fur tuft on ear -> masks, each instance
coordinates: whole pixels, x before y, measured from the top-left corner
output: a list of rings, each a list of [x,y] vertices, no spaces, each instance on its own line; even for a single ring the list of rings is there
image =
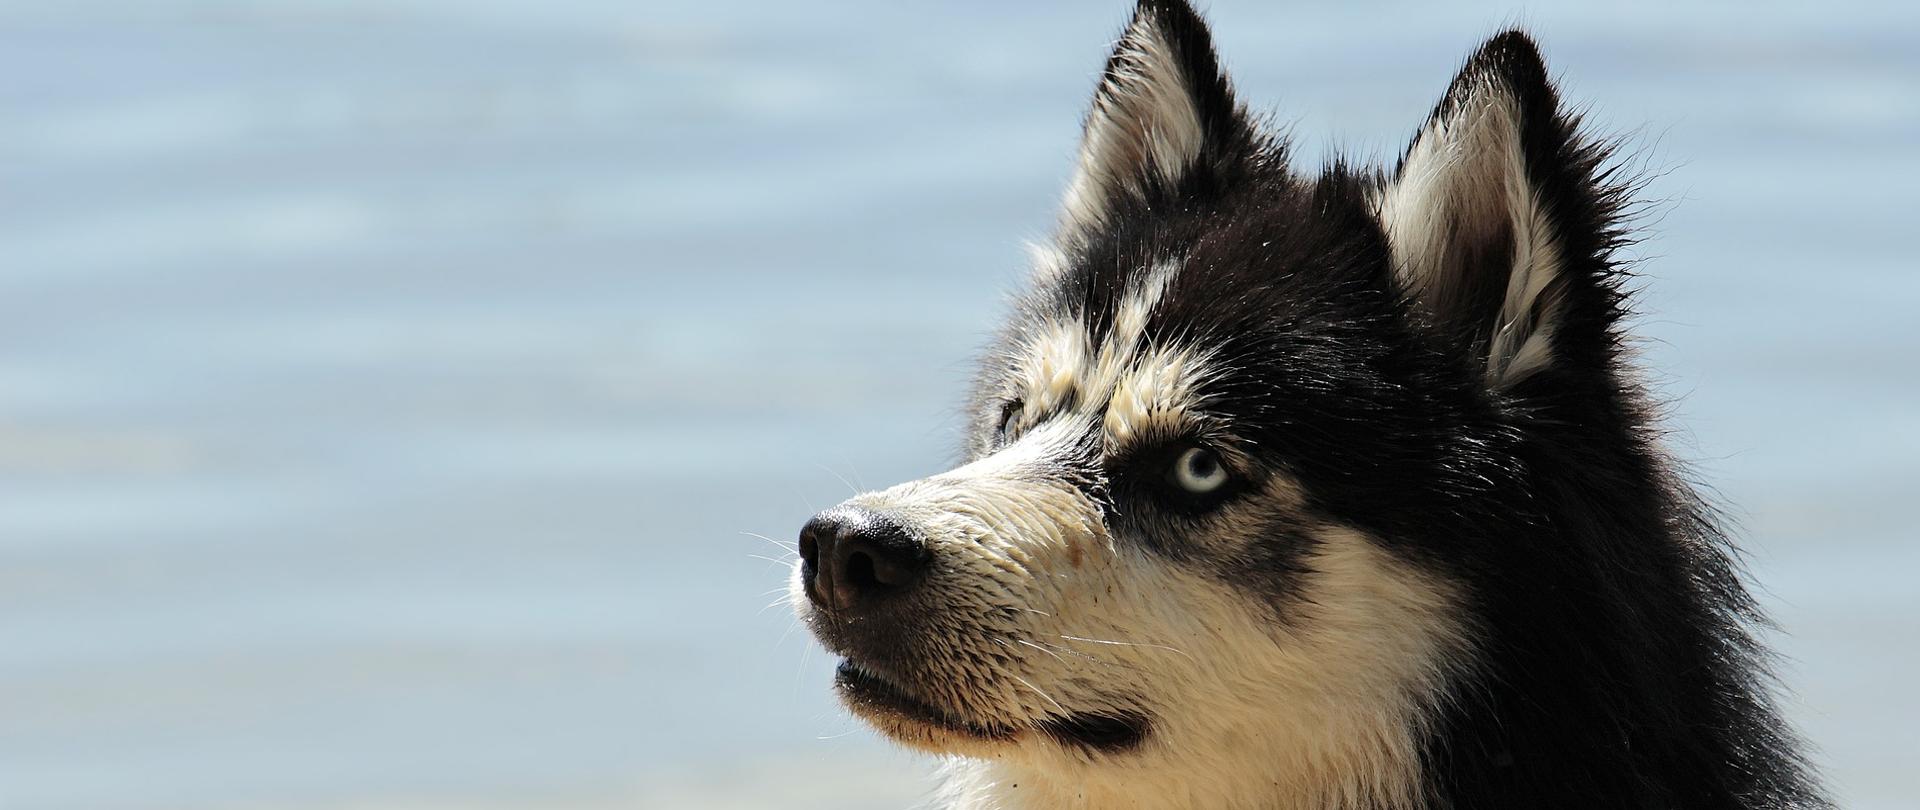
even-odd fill
[[[1210,155],[1223,155],[1252,138],[1252,130],[1219,67],[1207,26],[1185,0],[1141,0],[1107,62],[1084,125],[1076,173],[1068,188],[1063,214],[1063,229],[1069,237],[1106,222],[1113,204],[1123,195],[1146,200],[1158,190],[1176,185]]]
[[[1493,37],[1466,63],[1376,199],[1376,213],[1385,232],[1398,275],[1419,310],[1454,348],[1469,353],[1494,388],[1505,389],[1547,368],[1567,362],[1568,330],[1580,331],[1577,342],[1603,341],[1617,312],[1610,253],[1618,241],[1618,202],[1625,190],[1607,186],[1606,148],[1579,137],[1574,118],[1563,114],[1536,45],[1524,32],[1508,31]]]

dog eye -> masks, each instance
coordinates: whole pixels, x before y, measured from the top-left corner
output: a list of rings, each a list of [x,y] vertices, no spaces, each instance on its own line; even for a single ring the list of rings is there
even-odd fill
[[[998,439],[1004,440],[1008,438],[1015,420],[1024,409],[1024,400],[1015,398],[1007,401],[1002,407],[997,428]]]
[[[1204,448],[1194,447],[1185,451],[1176,459],[1172,472],[1174,482],[1189,493],[1202,494],[1213,492],[1225,484],[1229,476],[1226,468],[1214,453]]]

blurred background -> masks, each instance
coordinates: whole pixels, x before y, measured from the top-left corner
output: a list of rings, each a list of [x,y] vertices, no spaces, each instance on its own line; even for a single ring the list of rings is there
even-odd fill
[[[1025,267],[1020,241],[1046,233],[1094,77],[1128,2],[560,2],[337,0],[280,2],[0,2],[0,806],[9,810],[215,808],[907,808],[926,798],[930,762],[894,752],[837,710],[827,691],[830,663],[778,603],[786,542],[810,513],[859,489],[935,472],[951,458],[966,366]],[[1365,4],[1214,0],[1219,43],[1247,98],[1292,123],[1308,168],[1339,148],[1364,159],[1394,156],[1469,50],[1504,22],[1529,25],[1599,131],[1632,134],[1662,212],[1644,246],[1646,354],[1678,415],[1675,442],[1741,522],[1763,598],[1778,620],[1790,708],[1848,807],[1914,807],[1920,603],[1911,513],[1920,494],[1920,276],[1912,256],[1920,162],[1920,9],[1911,3],[1694,5],[1632,0],[1573,10],[1521,2]]]

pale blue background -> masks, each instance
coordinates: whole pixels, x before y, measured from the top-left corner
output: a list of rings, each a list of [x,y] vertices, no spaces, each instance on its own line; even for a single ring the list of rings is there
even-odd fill
[[[948,458],[965,365],[1024,265],[1019,241],[1045,232],[1093,76],[1126,3],[336,2],[49,2],[0,4],[0,808],[322,808],[903,807],[923,796],[925,762],[891,752],[835,709],[825,690],[829,663],[776,605],[780,549],[745,532],[789,539],[808,513],[850,491],[934,471]],[[1766,601],[1783,626],[1791,709],[1853,808],[1915,806],[1920,551],[1910,527],[1920,490],[1920,276],[1912,257],[1920,176],[1920,14],[1915,5],[1605,3],[1582,11],[1524,3],[1350,5],[1217,0],[1220,44],[1249,98],[1295,124],[1307,164],[1339,142],[1361,157],[1393,154],[1478,39],[1513,19],[1530,24],[1598,129],[1633,134],[1662,212],[1644,247],[1646,356],[1680,416],[1676,442],[1740,517]]]

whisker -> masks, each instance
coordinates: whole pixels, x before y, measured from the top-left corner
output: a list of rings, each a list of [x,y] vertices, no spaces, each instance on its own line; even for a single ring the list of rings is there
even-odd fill
[[[1137,665],[1127,661],[1118,659],[1097,657],[1088,653],[1056,645],[1022,639],[1015,639],[1019,643],[1034,647],[1050,654],[1057,658],[1062,654],[1068,655],[1085,662],[1104,667],[1116,667],[1136,671],[1140,669]]]
[[[1059,654],[1054,651],[1026,640],[1010,636],[1003,638],[989,635],[988,640],[1012,650],[1015,643],[1035,648],[1065,663],[1065,659],[1061,658]],[[1061,651],[1081,657],[1094,662],[1099,663],[1096,659],[1074,651],[1061,649]]]
[[[757,554],[750,554],[745,555],[749,557],[762,560],[782,566],[791,568],[798,560],[788,559],[778,559]]]
[[[760,539],[772,544],[788,552],[794,552],[797,548],[796,543],[792,542],[776,540],[767,536],[753,532],[743,530],[740,534]]]
[[[800,619],[796,616],[790,615],[788,625],[776,643],[776,649],[782,648],[785,642],[792,634],[794,630],[801,626]],[[796,697],[797,695],[798,673],[796,673]]]
[[[1096,639],[1072,636],[1063,634],[1058,636],[1067,640],[1118,646],[1146,648],[1162,650],[1175,653],[1192,660],[1192,657],[1183,651],[1173,647],[1157,644]]]
[[[792,700],[798,701],[802,679],[813,652],[815,645],[805,645],[794,670],[790,695]],[[787,636],[798,623],[797,617],[790,626],[786,634],[782,635],[781,642],[783,644]]]
[[[859,495],[862,490],[856,487],[853,483],[833,469],[824,464],[815,464],[819,468],[830,473],[849,489],[852,495]]]
[[[797,487],[793,487],[792,492],[796,498],[806,505],[808,514],[814,514],[820,511],[813,503],[810,498],[805,495],[804,491]]]
[[[791,594],[786,594],[781,596],[772,602],[765,605],[755,613],[756,616],[762,615],[768,610],[778,606],[787,605],[791,605],[792,598]]]
[[[1045,692],[1019,676],[1008,673],[1008,676],[1044,699],[1060,712],[1062,716],[1070,716],[1074,714],[1068,710]]]
[[[843,454],[838,454],[841,461],[847,464],[850,473],[861,491],[867,490],[867,488],[853,463]]]
[[[1049,655],[1056,659],[1065,663],[1065,659],[1061,657],[1058,653],[1039,644],[1023,639],[1015,638],[1014,642],[1033,648]],[[1087,658],[1092,659],[1088,656],[1082,656]]]

